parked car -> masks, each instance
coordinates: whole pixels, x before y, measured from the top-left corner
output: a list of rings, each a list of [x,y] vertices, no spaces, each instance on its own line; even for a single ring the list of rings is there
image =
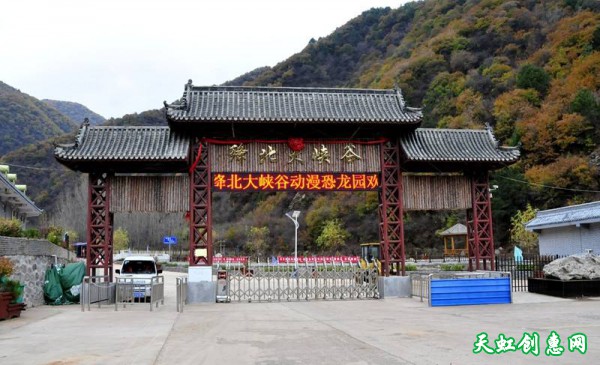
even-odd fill
[[[129,256],[123,260],[122,268],[115,271],[119,276],[119,278],[124,278],[126,282],[130,279],[133,285],[133,294],[134,298],[142,298],[150,297],[151,293],[151,279],[161,273],[162,273],[162,269],[158,268],[155,259],[150,256]]]

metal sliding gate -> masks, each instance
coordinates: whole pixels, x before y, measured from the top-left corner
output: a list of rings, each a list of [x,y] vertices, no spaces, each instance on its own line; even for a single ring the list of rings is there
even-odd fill
[[[230,301],[239,302],[243,301],[252,302],[318,300],[375,299],[379,298],[378,275],[378,268],[361,268],[357,264],[343,263],[304,263],[296,269],[293,264],[287,265],[255,265],[248,268],[244,267],[226,267],[227,275],[227,286],[226,291]]]

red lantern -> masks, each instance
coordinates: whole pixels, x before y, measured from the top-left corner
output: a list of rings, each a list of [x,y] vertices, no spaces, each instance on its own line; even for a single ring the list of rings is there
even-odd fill
[[[304,143],[303,138],[288,138],[288,142],[287,143],[289,147],[292,151],[297,152],[301,151],[304,147]]]

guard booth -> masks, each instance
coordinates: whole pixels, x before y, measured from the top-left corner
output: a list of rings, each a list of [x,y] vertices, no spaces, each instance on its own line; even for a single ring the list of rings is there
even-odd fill
[[[76,140],[55,150],[55,159],[69,168],[89,174],[87,274],[99,271],[112,276],[112,247],[113,213],[120,211],[150,211],[179,212],[189,217],[190,231],[189,256],[190,272],[189,295],[194,296],[193,287],[213,293],[209,300],[215,301],[215,279],[212,274],[213,252],[212,193],[218,191],[377,191],[379,195],[380,258],[384,278],[405,275],[404,229],[403,216],[406,210],[466,210],[470,269],[494,269],[494,248],[488,171],[515,163],[520,155],[517,149],[499,146],[490,129],[460,130],[420,128],[422,111],[406,105],[400,89],[382,90],[325,88],[247,87],[195,87],[190,79],[178,101],[165,104],[167,127],[141,126],[119,127],[82,125]]]

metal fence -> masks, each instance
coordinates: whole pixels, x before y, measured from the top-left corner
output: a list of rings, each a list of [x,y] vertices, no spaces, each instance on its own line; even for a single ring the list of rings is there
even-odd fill
[[[513,256],[495,256],[495,267],[497,271],[510,272],[512,279],[512,291],[517,292],[524,292],[528,291],[528,278],[544,278],[543,267],[554,260],[565,257],[567,256],[552,255],[548,256],[532,255],[523,255],[522,259],[517,259]]]
[[[188,280],[188,276],[176,277],[176,306],[177,312],[183,312],[184,304],[187,304],[187,296]]]
[[[430,273],[410,273],[412,291],[411,294],[414,297],[419,297],[422,303],[424,298],[426,301],[429,297],[429,287]]]
[[[223,267],[227,272],[227,284],[226,293],[230,301],[260,302],[325,299],[358,299],[379,298],[378,275],[378,268],[361,268],[356,263],[342,262],[332,263],[304,263],[295,268],[294,264],[254,264],[248,267]]]
[[[117,311],[120,304],[125,308],[127,304],[132,305],[136,303],[142,303],[149,304],[151,312],[155,304],[157,308],[160,301],[164,306],[164,276],[156,276],[149,279],[142,279],[126,277],[116,277],[115,302],[115,311]]]
[[[115,283],[110,281],[110,277],[108,275],[104,276],[86,276],[83,278],[82,287],[80,294],[81,311],[84,312],[86,307],[89,312],[91,308],[91,304],[96,304],[100,308],[102,304],[112,305],[115,301]]]

